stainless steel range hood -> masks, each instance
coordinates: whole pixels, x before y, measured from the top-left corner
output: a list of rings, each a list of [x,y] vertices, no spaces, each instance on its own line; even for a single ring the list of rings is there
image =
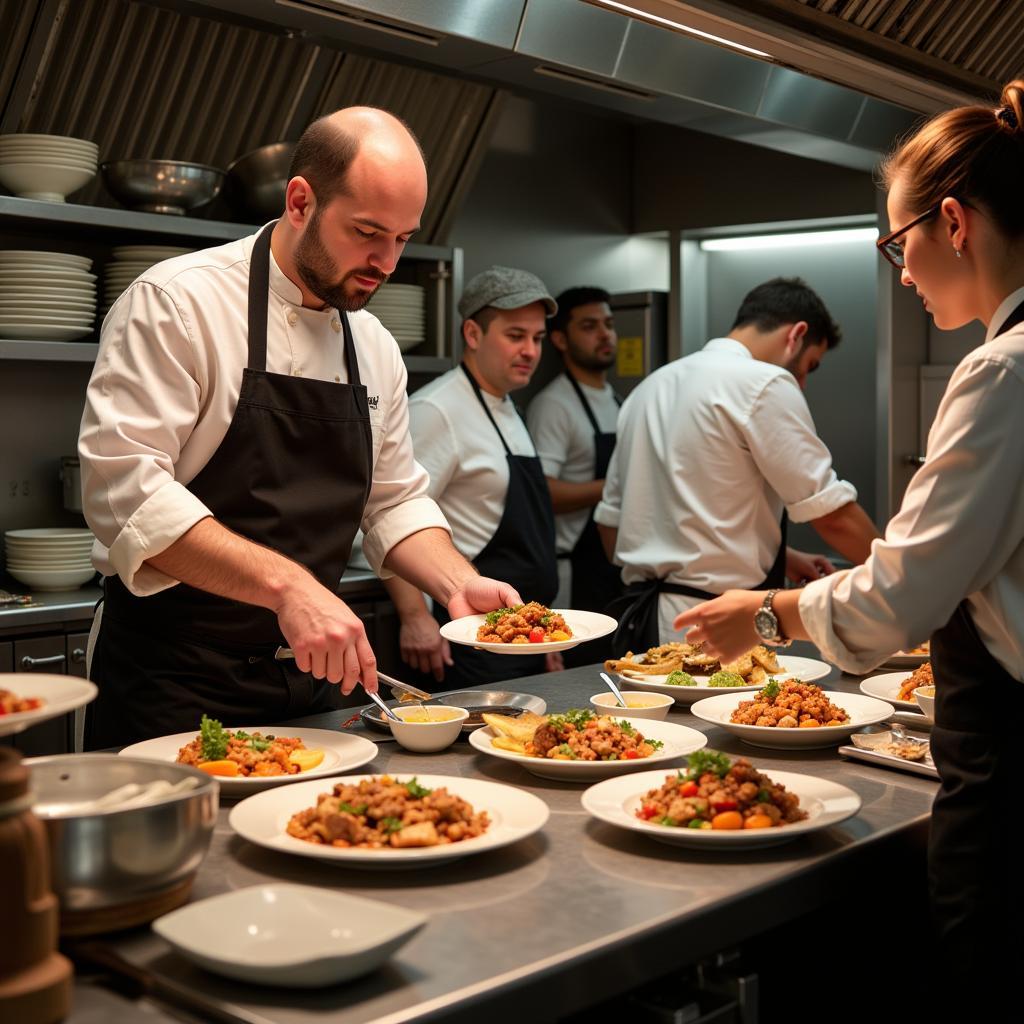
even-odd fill
[[[896,137],[916,122],[917,113],[809,75],[576,0],[192,0],[180,4],[164,0],[164,6],[216,9],[224,17],[271,25],[328,46],[354,49],[500,85],[556,95],[647,121],[662,122],[861,170],[870,170]]]

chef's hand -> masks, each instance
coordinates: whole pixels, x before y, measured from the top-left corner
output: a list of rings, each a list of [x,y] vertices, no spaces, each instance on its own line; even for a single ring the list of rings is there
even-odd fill
[[[276,610],[282,633],[294,653],[296,666],[302,671],[311,672],[314,677],[341,685],[342,694],[349,695],[360,680],[366,692],[377,692],[376,659],[367,639],[363,623],[342,600],[325,588],[314,577],[304,575],[285,591]]]
[[[706,652],[725,662],[732,662],[762,642],[754,628],[754,617],[763,602],[764,594],[760,592],[730,590],[720,597],[703,603],[679,615],[674,619],[673,626],[676,630],[690,629],[686,634],[686,643],[704,642]]]
[[[516,590],[508,584],[487,577],[473,576],[450,598],[447,608],[449,615],[454,619],[469,615],[487,612],[524,603]]]
[[[404,618],[401,624],[399,641],[402,660],[413,668],[425,673],[431,672],[438,683],[444,679],[445,667],[453,665],[449,644],[440,634],[438,622],[429,614],[417,614]]]
[[[798,586],[836,572],[835,566],[823,555],[806,553],[792,548],[787,548],[786,567],[786,577]]]
[[[550,652],[545,655],[545,671],[550,673],[564,671],[565,667],[563,658],[561,652]]]

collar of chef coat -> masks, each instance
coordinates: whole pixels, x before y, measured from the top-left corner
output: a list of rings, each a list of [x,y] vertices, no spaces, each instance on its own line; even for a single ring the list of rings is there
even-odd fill
[[[748,348],[738,340],[726,337],[711,339],[704,347],[705,350],[727,352],[750,359],[755,358]]]
[[[335,311],[333,307],[327,306],[320,310],[309,307],[303,307],[302,291],[280,268],[271,249],[270,256],[269,287],[272,293],[278,298],[297,309],[312,313],[331,313]],[[247,258],[251,261],[252,249],[259,234],[246,237]]]
[[[985,342],[991,341],[1010,315],[1024,300],[1024,286],[1014,291],[1001,302],[991,319],[986,333]]]

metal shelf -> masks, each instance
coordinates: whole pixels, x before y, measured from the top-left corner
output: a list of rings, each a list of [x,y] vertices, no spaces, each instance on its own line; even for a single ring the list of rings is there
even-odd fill
[[[64,234],[87,234],[93,239],[97,229],[116,234],[128,232],[214,242],[226,242],[254,233],[261,226],[180,216],[156,214],[96,206],[48,202],[0,195],[0,220],[25,228],[44,228],[51,232],[58,225]],[[405,247],[403,258],[451,261],[453,250],[449,247],[411,243]]]
[[[22,360],[94,363],[99,345],[95,342],[28,340],[0,339],[0,360]]]

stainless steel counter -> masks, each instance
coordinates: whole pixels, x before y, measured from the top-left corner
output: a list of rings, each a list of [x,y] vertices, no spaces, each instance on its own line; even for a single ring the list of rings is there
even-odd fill
[[[494,780],[532,791],[548,803],[553,814],[543,832],[510,848],[415,872],[377,872],[337,868],[258,849],[232,834],[223,808],[210,852],[197,880],[194,899],[271,880],[334,888],[418,909],[431,915],[429,925],[382,970],[349,984],[314,992],[258,988],[234,983],[191,967],[147,929],[123,935],[108,943],[120,956],[167,981],[216,1000],[229,1019],[287,1024],[465,1020],[549,1020],[629,989],[691,961],[824,906],[840,887],[852,903],[866,896],[894,849],[920,844],[936,785],[931,780],[841,760],[833,750],[789,752],[755,749],[675,708],[668,719],[707,730],[710,747],[748,756],[766,770],[800,771],[843,782],[858,792],[864,805],[857,817],[827,831],[772,848],[742,853],[705,853],[666,846],[588,819],[579,802],[585,786],[540,780],[513,764],[484,757],[462,742],[437,755],[411,755],[385,740],[366,771],[413,774],[417,771]],[[552,711],[581,705],[602,688],[594,667],[520,680],[509,688],[543,695]],[[855,691],[858,680],[833,673],[828,688]],[[306,725],[337,724],[345,712],[301,720]],[[125,1015],[108,1014],[108,1024],[132,1020],[137,1004],[124,1003]]]

